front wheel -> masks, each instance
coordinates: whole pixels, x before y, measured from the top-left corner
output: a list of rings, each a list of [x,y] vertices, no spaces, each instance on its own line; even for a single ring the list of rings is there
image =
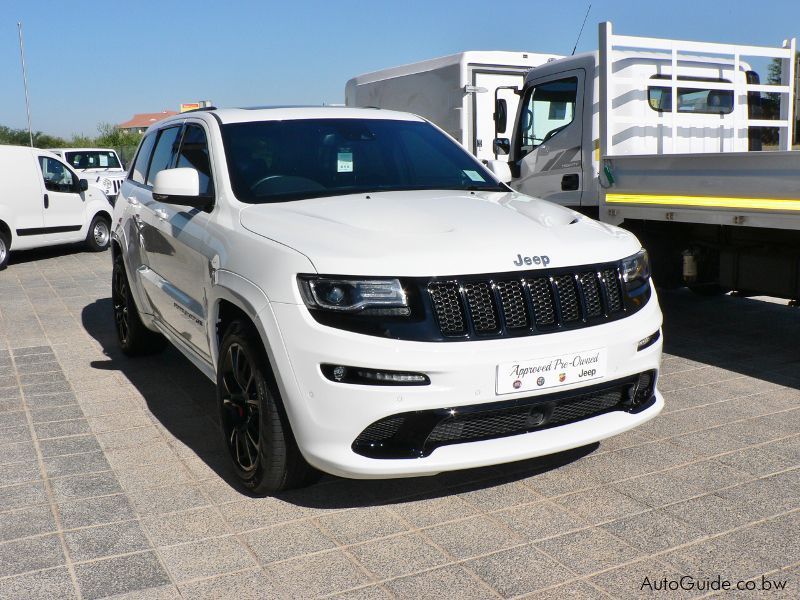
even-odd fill
[[[86,243],[89,250],[96,252],[104,251],[108,248],[110,241],[110,227],[108,219],[101,215],[95,215],[91,223],[87,234]]]
[[[226,329],[220,349],[217,376],[217,392],[223,441],[232,460],[234,470],[241,484],[255,495],[265,495],[310,483],[317,473],[303,458],[298,448],[285,413],[279,393],[258,337],[250,325],[237,319]]]

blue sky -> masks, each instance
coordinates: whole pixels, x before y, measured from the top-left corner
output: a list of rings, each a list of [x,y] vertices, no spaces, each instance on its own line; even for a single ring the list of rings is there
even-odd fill
[[[178,103],[211,98],[216,106],[242,106],[266,104],[312,104],[343,102],[345,83],[352,75],[469,49],[497,49],[568,54],[574,44],[588,2],[569,0],[492,2],[488,0],[360,2],[353,0],[274,2],[270,0],[184,1],[0,0],[0,124],[25,128],[25,109],[18,49],[16,21],[23,21],[34,130],[67,136],[73,133],[95,134],[97,123],[126,121],[133,113],[177,109]],[[611,20],[617,33],[778,46],[784,38],[800,36],[800,0],[765,0],[744,10],[732,0],[648,2],[640,0],[595,0],[577,51],[596,48],[598,21]]]

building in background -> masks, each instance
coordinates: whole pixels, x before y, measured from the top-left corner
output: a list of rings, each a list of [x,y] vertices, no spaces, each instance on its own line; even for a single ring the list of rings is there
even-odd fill
[[[117,129],[134,133],[144,133],[149,126],[156,122],[179,113],[175,111],[165,110],[164,111],[153,113],[140,113],[134,114],[133,118],[123,123],[117,124]]]

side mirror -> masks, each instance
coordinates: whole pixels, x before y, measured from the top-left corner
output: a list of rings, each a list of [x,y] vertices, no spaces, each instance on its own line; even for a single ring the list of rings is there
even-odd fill
[[[497,155],[508,155],[510,152],[511,146],[509,138],[495,138],[494,143],[494,153]]]
[[[495,123],[495,127],[496,133],[505,133],[507,126],[507,115],[508,111],[507,106],[507,100],[498,97],[495,102],[495,111],[493,116]]]
[[[77,187],[77,191],[79,192],[83,192],[88,190],[88,181],[85,179],[79,179]]]
[[[512,179],[512,172],[510,166],[507,162],[496,160],[491,160],[487,162],[487,168],[502,182],[508,184]]]
[[[208,212],[213,205],[213,197],[199,194],[199,174],[197,170],[190,168],[176,168],[159,171],[156,176],[153,188],[153,199],[157,201],[172,204],[188,206]]]

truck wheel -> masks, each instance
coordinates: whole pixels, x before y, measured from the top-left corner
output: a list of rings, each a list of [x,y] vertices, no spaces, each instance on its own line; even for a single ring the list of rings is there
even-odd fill
[[[113,313],[118,341],[123,353],[129,356],[143,355],[157,353],[164,348],[166,341],[164,337],[159,334],[148,329],[142,322],[131,292],[122,256],[118,255],[114,260],[112,274],[112,297]]]
[[[10,250],[10,241],[4,231],[0,231],[0,270],[5,269],[7,265],[9,260]]]
[[[234,470],[241,484],[254,495],[266,495],[310,483],[318,474],[302,457],[291,430],[276,383],[258,336],[244,320],[234,320],[226,330],[220,348],[217,375],[217,392],[223,441],[232,460]]]
[[[91,223],[87,234],[86,243],[89,250],[96,252],[104,251],[108,248],[110,241],[110,226],[106,217],[98,214],[93,219]]]

